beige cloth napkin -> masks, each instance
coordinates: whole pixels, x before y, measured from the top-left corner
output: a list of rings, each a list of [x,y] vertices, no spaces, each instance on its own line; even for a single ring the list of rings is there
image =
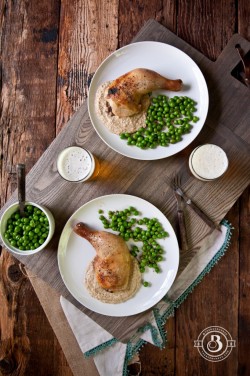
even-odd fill
[[[168,293],[152,310],[149,317],[148,323],[136,331],[127,344],[122,343],[117,340],[109,333],[64,298],[60,298],[61,305],[67,319],[82,352],[86,356],[93,356],[95,364],[101,376],[126,376],[127,368],[128,363],[139,350],[145,342],[149,342],[161,348],[165,345],[165,339],[164,325],[168,317],[174,314],[175,310],[194,288],[219,260],[230,244],[231,232],[231,227],[225,220],[221,228],[221,232],[216,230],[205,239],[197,248],[196,252],[189,263],[177,277],[173,285]]]

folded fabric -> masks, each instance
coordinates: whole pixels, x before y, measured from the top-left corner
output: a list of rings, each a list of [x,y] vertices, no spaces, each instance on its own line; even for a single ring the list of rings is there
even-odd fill
[[[83,313],[63,297],[60,298],[61,305],[71,328],[82,351],[85,356],[94,356],[94,360],[100,376],[125,376],[127,373],[127,367],[128,363],[140,349],[142,345],[148,342],[160,348],[164,347],[166,343],[166,334],[164,328],[167,319],[174,314],[174,312],[198,283],[199,283],[224,254],[230,243],[232,228],[228,222],[224,221],[221,226],[221,231],[215,231],[204,239],[197,248],[196,252],[188,263],[178,276],[167,294],[152,310],[149,316],[147,324],[138,328],[126,344],[120,342],[104,329]]]

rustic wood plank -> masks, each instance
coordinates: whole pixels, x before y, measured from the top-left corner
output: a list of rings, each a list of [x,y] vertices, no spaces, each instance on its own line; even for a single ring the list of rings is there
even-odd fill
[[[0,140],[1,146],[0,183],[2,188],[0,192],[0,205],[1,207],[16,187],[15,166],[17,162],[25,162],[27,170],[31,168],[55,136],[55,86],[57,53],[57,35],[59,11],[58,1],[45,1],[38,3],[22,1],[16,2],[5,1],[0,4],[1,44],[1,83]],[[52,363],[56,366],[58,376],[61,365],[64,369],[63,375],[71,375],[71,371],[65,364],[65,358],[55,337],[53,331],[49,325],[38,300],[28,280],[19,269],[19,262],[3,249],[0,260],[0,292],[1,308],[0,312],[1,332],[0,363],[0,373],[7,375],[21,374],[38,375],[50,374]],[[45,93],[48,101],[44,101]],[[37,362],[43,366],[37,367]]]
[[[120,2],[119,11],[119,47],[122,47],[130,43],[133,38],[139,31],[143,25],[148,19],[153,18],[172,31],[175,32],[177,23],[176,12],[176,1],[166,1],[162,2],[157,0],[155,1],[146,2],[130,1],[126,0]],[[140,358],[142,365],[142,375],[155,375],[153,374],[169,376],[174,374],[175,366],[175,319],[169,319],[166,325],[169,340],[167,345],[164,349],[160,351],[155,347],[151,345],[145,345],[140,352]]]
[[[98,376],[99,374],[95,366],[93,359],[91,358],[86,359],[83,355],[74,335],[62,310],[60,302],[60,295],[43,281],[33,274],[26,270],[37,295],[42,305],[56,336],[60,342],[64,354],[69,363],[74,376],[80,376],[84,375],[89,376]],[[60,372],[67,372],[68,368],[63,365],[59,371],[56,362],[51,362],[51,364],[55,366],[53,375],[57,375]]]
[[[164,349],[160,349],[150,344],[146,344],[141,350],[139,354],[141,365],[142,371],[141,375],[144,376],[158,375],[171,376],[175,375],[176,359],[175,349],[176,345],[175,330],[175,318],[170,318],[167,322],[165,328],[167,332],[167,344]]]
[[[250,265],[249,252],[250,247],[249,240],[250,214],[250,192],[248,188],[241,197],[239,201],[240,214],[239,223],[240,229],[239,250],[240,254],[239,263],[239,305],[238,320],[239,324],[238,339],[238,374],[243,376],[250,374],[249,350],[250,342],[249,344],[250,332],[250,305],[248,300],[250,283],[249,276]],[[238,32],[247,39],[250,40],[250,11],[249,2],[245,0],[238,1]]]
[[[240,271],[239,280],[239,326],[238,341],[239,365],[238,367],[240,375],[248,375],[250,372],[249,351],[250,325],[249,326],[250,318],[249,289],[250,283],[250,278],[249,274],[250,266],[249,250],[250,248],[249,239],[250,217],[250,189],[248,188],[241,197],[239,201],[240,213],[239,229],[240,233],[239,252],[239,273]]]
[[[238,364],[238,348],[234,348],[228,358],[220,362],[211,362],[201,357],[198,351],[194,346],[194,342],[205,328],[218,325],[226,329],[231,335],[233,339],[237,340],[238,334],[238,303],[239,285],[238,281],[239,273],[239,249],[238,238],[239,234],[238,225],[239,206],[237,202],[227,215],[228,219],[235,228],[233,233],[232,242],[226,253],[216,266],[212,270],[194,290],[184,303],[180,306],[176,312],[176,376],[183,375],[184,369],[187,374],[191,374],[197,370],[204,376],[216,376],[222,374],[233,376],[237,374]]]
[[[238,368],[238,352],[241,349],[234,349],[228,358],[221,362],[215,363],[209,362],[201,357],[194,345],[194,340],[198,338],[199,333],[208,326],[218,325],[223,327],[228,330],[234,339],[237,339],[238,333],[238,301],[239,287],[238,283],[239,273],[238,263],[239,259],[239,245],[237,239],[239,233],[237,220],[239,216],[239,206],[237,202],[227,215],[227,218],[232,221],[235,231],[232,243],[228,252],[220,262],[219,268],[215,267],[205,279],[201,285],[196,287],[192,295],[179,309],[176,314],[176,336],[177,340],[176,345],[176,375],[182,375],[184,371],[188,374],[192,374],[196,369],[203,375],[213,375],[224,374],[233,375],[237,374]],[[199,8],[199,4],[195,2],[191,14],[187,8],[192,5],[188,3],[180,8],[178,30],[179,34],[207,56],[213,60],[216,59],[234,32],[234,26],[236,10],[233,5],[229,6],[222,2],[212,2],[206,3],[204,7]],[[190,29],[185,21],[188,14],[190,24],[196,18],[195,28]],[[227,24],[222,35],[220,34],[221,24]],[[209,18],[213,25],[212,29],[210,23],[204,21]],[[208,43],[199,43],[205,39]],[[215,91],[210,88],[210,93]],[[219,105],[224,107],[224,103]],[[223,11],[219,8],[223,7]],[[220,21],[218,16],[220,13]]]
[[[56,255],[54,251],[63,225],[67,219],[79,206],[92,198],[106,194],[123,192],[140,196],[156,205],[172,220],[175,214],[174,202],[169,187],[163,188],[161,178],[167,169],[169,173],[181,170],[185,175],[186,187],[193,197],[200,202],[202,207],[217,221],[222,219],[249,181],[249,170],[248,165],[250,157],[246,152],[243,141],[232,134],[230,142],[222,136],[218,140],[226,150],[231,162],[230,172],[216,182],[204,184],[195,180],[185,172],[188,148],[176,157],[160,160],[154,162],[131,160],[128,170],[126,159],[106,147],[93,130],[88,117],[86,105],[83,105],[60,133],[56,140],[52,143],[28,175],[27,180],[27,192],[33,200],[43,203],[52,209],[57,225],[57,232],[46,253],[41,252],[30,257],[17,257],[23,262],[34,272],[51,284],[70,300],[74,300],[66,289],[58,273]],[[80,145],[88,145],[101,161],[105,161],[101,168],[101,173],[96,181],[91,181],[83,185],[72,185],[62,180],[58,174],[55,166],[57,153],[64,147],[73,143]],[[91,312],[85,308],[80,308],[93,317],[116,337],[126,339],[138,324],[133,316],[126,319],[128,325],[124,326],[124,319],[104,318]],[[191,211],[187,218],[189,225],[189,243],[192,247],[211,230]],[[156,35],[164,41],[168,41],[168,34],[172,39],[175,35],[156,24],[150,23],[151,32],[156,28]],[[195,57],[197,52],[175,36],[176,45],[190,50],[190,54]],[[214,136],[214,130],[206,126],[205,133],[210,136],[207,140],[212,140]],[[207,60],[197,53],[197,57],[203,65]],[[216,197],[210,194],[211,189],[216,190]],[[142,314],[141,318],[144,323],[146,313]],[[155,192],[162,192],[161,195],[155,195]],[[137,175],[133,175],[133,171],[137,171]],[[143,36],[147,38],[145,30]],[[14,195],[9,203],[15,199]],[[104,172],[105,179],[101,178]],[[63,203],[60,197],[64,197]],[[227,195],[224,194],[227,188]],[[198,140],[202,140],[199,135]],[[122,334],[120,330],[125,330]]]
[[[238,32],[248,40],[250,40],[250,25],[249,27],[250,19],[250,9],[248,0],[241,0],[237,2],[238,8],[238,20],[237,24],[238,28]]]
[[[60,19],[59,53],[58,62],[57,99],[57,133],[88,96],[88,87],[95,71],[102,61],[112,52],[117,48],[118,41],[117,39],[118,19],[117,15],[118,9],[118,0],[113,0],[106,2],[93,1],[89,2],[62,0],[61,4]]]
[[[77,94],[75,98],[73,96],[72,98],[72,102],[76,107],[77,108],[77,99],[76,101],[77,95],[79,98],[80,94],[78,93],[77,92],[77,88],[74,88],[74,86],[73,82],[69,84],[73,87],[72,92],[75,91]],[[62,125],[67,119],[67,111],[68,111],[65,105],[65,110],[66,118],[61,117],[58,115],[59,120],[58,123],[60,123],[62,122]],[[150,371],[150,367],[148,368],[146,368],[148,373],[147,374],[147,375],[154,374],[153,367],[152,367]],[[242,361],[243,368],[245,366],[245,362],[244,364],[246,358],[245,357]],[[197,371],[197,368],[195,363],[193,369]],[[64,99],[64,104],[66,103],[66,99],[64,98],[63,97],[62,102]],[[145,359],[145,363],[146,361],[146,360],[149,355],[146,351],[147,356]],[[244,333],[242,333],[242,337],[244,341]],[[70,110],[69,108],[69,114],[71,110],[72,112],[72,106]],[[80,77],[80,75],[75,75],[76,77]],[[60,129],[60,124],[59,124],[58,129]],[[160,361],[160,358],[158,358],[158,361]],[[162,367],[165,367],[165,365],[162,365]],[[60,81],[60,79],[58,84],[59,86]],[[184,367],[185,369],[185,365],[184,363]],[[60,371],[56,371],[54,372],[58,372]],[[137,4],[133,5],[136,6],[136,5]],[[159,368],[158,368],[159,370],[161,369]],[[74,102],[75,99],[75,104]],[[152,351],[154,350],[153,348]],[[136,14],[136,11],[135,12]],[[66,90],[65,91],[66,93]],[[59,114],[59,111],[58,112]],[[202,310],[202,307],[201,308]],[[164,369],[165,371],[165,368]],[[191,369],[190,370],[191,372]],[[184,373],[184,370],[183,371]],[[150,373],[151,372],[153,373]]]
[[[129,1],[130,0],[119,1],[119,47],[129,44],[134,37],[139,31],[145,23],[147,21],[150,19],[154,19],[156,20],[173,32],[176,31],[177,20],[176,17],[176,2],[169,0],[163,2],[159,0],[155,0],[148,2],[135,0]]]
[[[27,335],[29,340],[30,356],[25,369],[25,374],[31,376],[42,376],[50,374],[60,376],[73,376],[72,371],[65,357],[65,355],[57,338],[53,329],[48,321],[40,301],[29,281],[28,295],[25,301],[25,309],[27,313],[28,324],[27,325]],[[31,276],[31,280],[37,277]]]
[[[214,0],[210,1],[188,1],[182,0],[178,2],[178,36],[187,41],[212,60],[216,60],[218,56],[225,46],[235,31],[235,21],[236,13],[235,2],[232,0],[222,0],[218,1]]]

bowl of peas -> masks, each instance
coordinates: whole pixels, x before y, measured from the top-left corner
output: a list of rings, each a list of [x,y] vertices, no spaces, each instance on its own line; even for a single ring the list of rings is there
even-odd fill
[[[55,228],[55,222],[52,213],[44,206],[31,202],[26,202],[24,212],[25,212],[24,216],[21,216],[18,203],[15,203],[6,209],[0,221],[0,235],[5,246],[14,253],[21,255],[30,255],[38,252],[45,248],[53,236]]]

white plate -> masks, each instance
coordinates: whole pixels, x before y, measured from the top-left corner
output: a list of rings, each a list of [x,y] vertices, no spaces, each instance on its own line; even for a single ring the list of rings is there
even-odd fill
[[[114,150],[121,154],[131,158],[143,160],[154,160],[168,157],[177,153],[189,145],[197,136],[201,130],[206,119],[208,108],[208,89],[204,77],[196,63],[186,54],[180,50],[170,45],[158,42],[147,41],[130,44],[112,53],[100,66],[93,77],[89,90],[88,105],[89,114],[93,125],[97,133],[106,144]],[[197,102],[197,112],[194,114],[199,117],[199,121],[195,123],[190,133],[183,136],[183,140],[175,144],[171,144],[167,147],[158,146],[156,149],[147,149],[143,150],[137,147],[127,145],[125,140],[121,140],[119,136],[113,134],[109,131],[98,117],[95,110],[95,98],[98,87],[103,83],[109,80],[113,80],[123,74],[135,68],[147,68],[155,71],[162,75],[172,79],[182,79],[184,85],[184,89],[178,92],[162,91],[155,91],[154,96],[160,93],[165,93],[168,97],[179,96],[188,96]]]
[[[81,304],[95,312],[106,315],[119,317],[133,315],[144,311],[150,308],[162,299],[163,296],[167,293],[175,279],[179,263],[179,248],[175,233],[167,218],[153,205],[142,199],[134,196],[122,194],[113,194],[97,198],[85,204],[74,213],[67,222],[62,232],[59,243],[58,252],[58,259],[59,269],[63,280],[67,288],[70,292]],[[164,259],[160,264],[162,272],[158,274],[150,269],[150,270],[144,273],[144,279],[152,284],[149,288],[142,286],[134,297],[125,302],[118,304],[110,304],[101,302],[90,295],[84,284],[85,272],[88,265],[95,256],[96,253],[93,247],[89,242],[77,235],[72,230],[72,226],[80,221],[84,222],[94,229],[99,230],[103,230],[103,226],[99,218],[98,210],[101,209],[106,213],[110,210],[122,210],[130,206],[133,206],[138,209],[143,217],[156,217],[170,236],[158,242],[165,248]]]

